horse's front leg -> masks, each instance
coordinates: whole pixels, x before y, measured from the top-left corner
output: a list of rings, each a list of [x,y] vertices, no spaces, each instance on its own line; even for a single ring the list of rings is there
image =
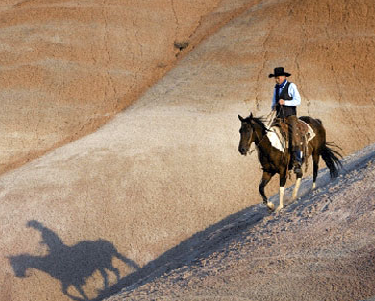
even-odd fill
[[[294,188],[292,196],[292,200],[294,200],[298,197],[297,196],[300,186],[302,177],[297,177],[296,183]]]
[[[263,172],[261,181],[259,185],[259,192],[263,199],[263,204],[266,204],[269,209],[273,211],[274,209],[274,207],[273,203],[268,201],[266,195],[265,197],[264,189],[265,187],[271,179],[273,177],[274,173],[271,173],[264,171]]]
[[[284,195],[285,191],[286,175],[287,172],[286,169],[285,170],[280,172],[280,180],[279,197],[279,205],[276,210],[276,212],[277,212],[284,208]]]

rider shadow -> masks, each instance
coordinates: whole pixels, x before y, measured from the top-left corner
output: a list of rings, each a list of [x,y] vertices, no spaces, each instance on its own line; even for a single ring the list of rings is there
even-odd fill
[[[86,279],[93,275],[98,270],[103,278],[104,289],[109,289],[109,275],[107,271],[111,272],[116,276],[117,282],[120,280],[120,272],[112,263],[112,258],[117,258],[131,268],[136,270],[140,268],[135,262],[119,253],[111,242],[105,240],[87,241],[82,241],[72,246],[65,245],[58,235],[38,221],[32,220],[27,223],[27,226],[35,229],[40,232],[42,239],[41,244],[45,244],[48,248],[49,254],[45,256],[35,256],[28,254],[22,254],[8,258],[13,269],[15,276],[20,277],[27,277],[26,273],[28,269],[36,269],[44,272],[48,274],[52,277],[60,281],[62,292],[73,300],[80,301],[90,301],[83,288],[86,283]],[[73,286],[79,293],[81,297],[76,296],[68,292],[69,286]]]

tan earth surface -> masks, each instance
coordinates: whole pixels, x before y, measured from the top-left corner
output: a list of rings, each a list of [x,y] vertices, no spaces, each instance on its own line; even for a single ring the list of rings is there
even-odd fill
[[[375,204],[374,200],[375,188],[375,143],[344,161],[345,170],[336,181],[329,183],[328,170],[322,175],[319,182],[320,188],[310,192],[311,179],[302,182],[302,197],[296,202],[289,205],[281,213],[270,215],[262,205],[255,205],[229,217],[193,236],[169,252],[170,256],[159,269],[144,268],[144,278],[126,288],[120,293],[105,300],[108,301],[141,300],[223,300],[274,301],[304,300],[308,301],[331,300],[349,301],[366,299],[373,296],[369,301],[373,301],[375,297],[375,238],[373,229],[375,225]]]
[[[236,114],[248,115],[251,109],[256,116],[268,114],[274,82],[267,77],[274,67],[283,66],[292,74],[290,80],[298,84],[303,100],[298,113],[320,118],[327,130],[328,140],[337,142],[345,156],[375,141],[374,95],[375,5],[374,0],[350,1],[239,1],[126,1],[36,1],[5,1],[0,5],[0,99],[3,108],[0,118],[2,126],[0,194],[0,279],[0,301],[49,300],[90,300],[108,295],[136,281],[168,261],[169,251],[196,233],[260,201],[257,190],[261,172],[255,154],[244,159],[237,151],[239,122]],[[266,191],[270,196],[277,191],[277,178]],[[111,118],[110,122],[93,132]]]
[[[1,32],[0,39],[0,96],[2,107],[0,116],[2,140],[0,147],[0,173],[13,168],[67,142],[77,139],[94,130],[131,103],[144,91],[166,73],[175,63],[181,51],[177,46],[190,49],[219,25],[218,21],[209,20],[212,12],[218,4],[219,0],[204,1],[198,0],[189,1],[173,0],[141,1],[116,1],[100,0],[88,1],[46,0],[4,1],[0,5]],[[227,18],[234,11],[228,11]]]

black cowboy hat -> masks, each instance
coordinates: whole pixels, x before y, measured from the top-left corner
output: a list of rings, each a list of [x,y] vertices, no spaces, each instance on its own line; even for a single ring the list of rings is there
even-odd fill
[[[269,78],[280,76],[284,76],[288,77],[292,74],[285,72],[284,71],[284,67],[276,67],[278,68],[274,68],[274,74],[269,74]]]

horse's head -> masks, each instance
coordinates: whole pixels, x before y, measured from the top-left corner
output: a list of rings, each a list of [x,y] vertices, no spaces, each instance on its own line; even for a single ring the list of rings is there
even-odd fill
[[[17,255],[19,256],[14,256],[8,257],[9,260],[13,270],[16,277],[27,277],[26,273],[27,267],[27,255]]]
[[[246,155],[249,150],[251,145],[254,141],[254,125],[252,112],[249,117],[245,118],[244,118],[239,115],[238,116],[238,117],[241,122],[241,127],[239,131],[240,135],[240,139],[239,143],[238,150],[242,155]]]

